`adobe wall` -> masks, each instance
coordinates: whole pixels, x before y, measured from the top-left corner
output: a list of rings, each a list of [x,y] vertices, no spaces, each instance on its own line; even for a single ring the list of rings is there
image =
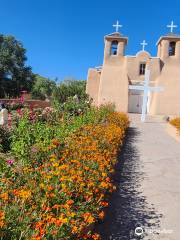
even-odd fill
[[[164,66],[160,75],[157,79],[156,84],[157,86],[161,86],[164,87],[164,91],[160,92],[154,94],[154,98],[152,103],[151,112],[149,113],[153,114],[172,115],[180,115],[180,59],[178,59],[174,56],[175,57],[170,57],[166,59]]]
[[[103,65],[103,67],[100,80],[99,90],[98,105],[111,103],[115,104],[117,112],[118,111],[122,111],[127,112],[128,110],[128,81],[126,67],[126,62],[124,58],[122,56],[121,60],[119,57],[119,61],[118,61],[114,59],[118,57],[116,56],[112,56],[110,61],[107,63]]]
[[[98,105],[98,95],[99,89],[100,77],[101,73],[95,69],[89,69],[88,71],[88,75],[86,87],[86,92],[93,100],[92,104],[94,105]]]
[[[160,72],[160,62],[159,58],[152,58],[148,52],[144,51],[141,51],[137,53],[136,56],[127,56],[127,69],[128,79],[131,81],[138,81],[139,83],[139,80],[144,81],[144,75],[139,75],[139,69],[140,63],[144,63],[145,62],[148,68],[151,72],[150,79],[150,81],[154,82],[157,77],[159,76]]]

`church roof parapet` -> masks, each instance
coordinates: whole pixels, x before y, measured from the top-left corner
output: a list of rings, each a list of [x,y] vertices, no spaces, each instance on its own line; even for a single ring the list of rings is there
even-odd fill
[[[159,45],[162,40],[176,40],[174,41],[180,40],[180,35],[173,33],[167,33],[169,34],[160,37],[156,44],[157,45]]]
[[[104,39],[107,40],[118,40],[116,41],[121,40],[125,41],[126,45],[128,41],[128,37],[125,36],[118,32],[115,32],[107,35],[105,35]]]

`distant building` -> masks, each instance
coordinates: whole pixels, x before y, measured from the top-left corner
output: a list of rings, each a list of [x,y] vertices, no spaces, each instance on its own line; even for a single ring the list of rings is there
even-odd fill
[[[93,104],[98,106],[102,104],[110,103],[114,103],[117,111],[140,113],[142,107],[143,91],[129,90],[129,85],[142,85],[146,67],[150,70],[150,84],[153,86],[163,86],[164,88],[163,92],[151,93],[150,92],[148,101],[147,112],[153,115],[159,114],[166,115],[180,115],[180,35],[177,35],[172,32],[164,36],[160,37],[157,43],[157,57],[152,57],[148,52],[144,50],[145,43],[142,43],[143,47],[143,50],[138,52],[135,56],[125,56],[124,54],[125,48],[129,39],[117,31],[116,32],[105,36],[104,60],[102,66],[89,69],[86,90],[89,95],[93,100]]]

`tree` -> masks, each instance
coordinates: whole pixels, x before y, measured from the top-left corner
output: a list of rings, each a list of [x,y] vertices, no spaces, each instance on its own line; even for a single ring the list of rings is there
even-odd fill
[[[53,92],[53,96],[59,103],[63,103],[66,102],[69,97],[77,96],[79,100],[85,100],[87,97],[85,90],[86,88],[86,81],[82,80],[66,80],[61,83],[57,87]]]
[[[44,99],[49,98],[53,95],[52,94],[56,87],[56,82],[47,78],[41,76],[37,74],[35,75],[34,84],[32,88],[32,97],[36,99],[46,100]]]
[[[17,40],[12,36],[6,36],[1,34],[0,37],[0,96],[1,98],[6,97],[15,97],[20,96],[22,90],[30,91],[32,87],[34,75],[32,74],[31,67],[27,66],[25,66],[25,61],[27,60],[26,55],[26,51],[23,47],[22,43]]]

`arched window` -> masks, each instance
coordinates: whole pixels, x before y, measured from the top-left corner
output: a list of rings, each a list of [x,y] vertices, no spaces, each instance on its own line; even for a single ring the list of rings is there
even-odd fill
[[[176,42],[170,42],[169,45],[169,56],[171,56],[175,55],[175,50]]]
[[[118,41],[112,41],[111,46],[111,55],[117,55]]]

